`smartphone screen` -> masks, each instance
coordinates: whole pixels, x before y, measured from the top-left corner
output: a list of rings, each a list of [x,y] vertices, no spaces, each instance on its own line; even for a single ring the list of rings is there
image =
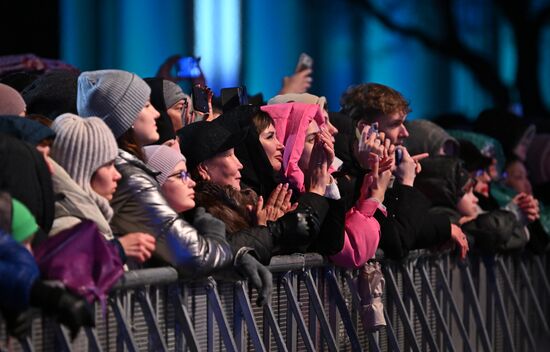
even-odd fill
[[[313,65],[313,60],[308,54],[304,53],[302,53],[299,58],[298,61],[296,68],[296,72],[300,72],[306,69],[311,69]]]
[[[184,57],[178,60],[177,67],[177,76],[181,78],[195,78],[200,77],[201,73],[199,66],[199,62],[200,58],[196,58],[191,56],[187,57]]]
[[[205,113],[209,112],[208,101],[208,92],[206,88],[197,85],[192,87],[192,95],[193,109],[200,112]]]

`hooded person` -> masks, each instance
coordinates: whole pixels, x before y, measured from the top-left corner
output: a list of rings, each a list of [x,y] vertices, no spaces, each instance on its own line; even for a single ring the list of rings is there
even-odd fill
[[[5,84],[0,83],[0,115],[13,115],[24,116],[26,112],[26,104],[22,97],[20,93],[13,88]]]
[[[425,194],[432,204],[429,213],[448,216],[452,223],[461,227],[468,238],[469,242],[484,253],[489,254],[514,250],[521,250],[527,242],[528,235],[524,228],[516,219],[514,214],[508,211],[499,209],[491,211],[480,211],[477,205],[477,198],[473,192],[476,181],[470,176],[470,172],[464,167],[463,161],[457,158],[448,156],[435,156],[422,160],[422,171],[415,182],[415,187]]]
[[[333,136],[337,134],[338,130],[331,122],[331,113],[328,112],[328,104],[327,99],[323,96],[318,96],[308,93],[289,93],[287,94],[281,94],[276,96],[272,98],[268,101],[268,105],[280,104],[296,102],[307,104],[316,104],[321,108],[321,112],[324,118],[324,123],[325,127],[330,135]],[[343,162],[335,156],[333,162],[331,166],[332,170],[338,170],[341,166]]]
[[[244,106],[240,106],[223,113],[216,121],[229,130],[235,133],[244,129],[248,131],[242,143],[235,145],[234,150],[236,156],[241,163],[243,167],[240,171],[242,188],[250,188],[255,191],[258,195],[267,199],[275,189],[282,181],[280,173],[280,166],[281,162],[278,159],[282,158],[282,144],[275,146],[272,157],[267,155],[260,140],[261,131],[256,128],[256,124],[266,124],[270,121],[260,122],[256,122],[264,117],[260,107],[249,105]],[[276,135],[272,134],[265,138],[277,139]],[[276,171],[272,163],[278,163]],[[267,118],[270,119],[269,114]]]
[[[58,116],[64,113],[77,113],[77,85],[78,73],[72,70],[59,69],[47,72],[41,75],[24,89],[21,93],[27,105],[27,114],[38,114],[43,115],[53,120]]]
[[[459,145],[457,140],[446,132],[445,130],[436,124],[428,120],[417,119],[410,121],[406,121],[405,125],[410,135],[404,142],[404,145],[412,156],[413,155],[427,152],[430,156],[441,155],[457,156],[459,149]]]

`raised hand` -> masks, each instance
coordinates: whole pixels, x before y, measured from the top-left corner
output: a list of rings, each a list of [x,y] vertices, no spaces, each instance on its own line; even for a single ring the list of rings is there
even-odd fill
[[[307,92],[311,86],[313,80],[311,76],[312,72],[312,69],[306,69],[299,72],[294,73],[291,77],[284,77],[283,82],[283,86],[278,94],[282,95],[283,94],[297,93],[299,94]]]
[[[328,172],[328,157],[325,148],[319,140],[316,140],[312,149],[310,160],[306,177],[306,187],[307,191],[319,194],[319,195],[324,196],[326,190],[326,186],[330,180],[330,176]]]

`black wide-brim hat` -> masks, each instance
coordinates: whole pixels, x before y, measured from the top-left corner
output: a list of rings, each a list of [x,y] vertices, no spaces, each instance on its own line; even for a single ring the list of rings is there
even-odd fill
[[[201,163],[242,143],[245,139],[248,133],[248,127],[237,131],[230,131],[215,120],[211,122],[201,121],[190,124],[177,131],[179,138],[180,150],[187,160],[187,169],[192,170]]]

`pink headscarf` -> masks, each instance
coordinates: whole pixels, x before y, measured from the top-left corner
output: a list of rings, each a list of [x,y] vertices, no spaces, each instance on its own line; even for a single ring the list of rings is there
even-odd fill
[[[307,129],[311,121],[315,121],[321,129],[325,124],[325,120],[320,106],[315,104],[309,104],[294,102],[293,103],[275,104],[260,107],[273,118],[278,139],[284,144],[285,148],[283,156],[283,165],[284,175],[290,184],[302,193],[305,192],[304,179],[303,171],[298,166],[298,162],[302,154],[305,142]]]

